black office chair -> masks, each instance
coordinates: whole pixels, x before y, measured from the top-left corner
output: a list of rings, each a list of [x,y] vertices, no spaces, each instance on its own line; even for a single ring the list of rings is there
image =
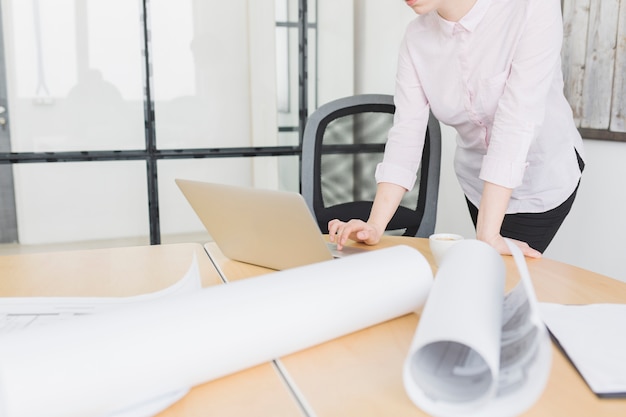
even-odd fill
[[[337,99],[321,106],[309,116],[304,131],[302,155],[302,193],[322,232],[328,233],[327,225],[330,220],[336,218],[346,221],[353,218],[368,219],[376,189],[374,174],[376,165],[381,161],[388,132],[392,125],[395,108],[392,95],[365,94]],[[439,122],[431,115],[429,121],[418,180],[414,189],[405,194],[401,204],[389,224],[386,233],[410,236],[427,237],[435,231],[441,152],[441,132]]]

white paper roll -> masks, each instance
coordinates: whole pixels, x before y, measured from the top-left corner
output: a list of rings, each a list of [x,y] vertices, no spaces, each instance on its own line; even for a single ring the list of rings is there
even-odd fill
[[[538,306],[523,254],[514,244],[507,240],[520,274],[520,281],[512,290],[504,294],[506,271],[502,258],[495,249],[483,242],[468,239],[459,242],[449,249],[440,266],[427,302],[424,307],[403,371],[405,389],[413,402],[428,414],[439,417],[506,417],[517,416],[534,404],[543,391],[550,371],[551,353],[550,339],[538,313]]]
[[[417,310],[424,304],[432,283],[432,272],[425,258],[416,250],[406,246],[397,246],[203,289],[191,294],[132,306],[110,312],[0,336],[0,417],[78,417],[101,416],[121,408],[167,393],[215,379]]]
[[[488,245],[476,240],[462,240],[449,249],[437,272],[436,280],[422,313],[404,368],[405,387],[412,400],[425,411],[436,416],[449,416],[462,415],[483,405],[493,398],[497,385],[505,276],[504,264],[498,252]],[[469,350],[476,358],[475,371],[468,375],[459,371],[458,362],[463,362]]]

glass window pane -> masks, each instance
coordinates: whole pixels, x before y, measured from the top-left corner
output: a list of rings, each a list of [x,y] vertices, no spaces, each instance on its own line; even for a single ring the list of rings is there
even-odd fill
[[[279,189],[294,192],[300,192],[300,160],[298,156],[284,156],[277,158],[279,174]]]
[[[60,243],[145,236],[148,244],[149,227],[146,170],[146,164],[142,161],[116,161],[114,162],[88,162],[16,164],[14,169],[19,242],[25,244]]]
[[[317,96],[317,86],[318,82],[317,69],[317,62],[316,58],[317,54],[317,29],[309,29],[307,37],[308,53],[307,59],[308,73],[308,107],[309,115],[318,107]]]
[[[157,145],[160,149],[231,147],[251,146],[249,37],[247,3],[239,1],[215,2],[151,0],[152,55]]]
[[[290,30],[286,27],[276,27],[276,70],[277,92],[277,105],[279,113],[288,114],[290,113],[292,106],[291,94],[292,86],[292,78],[290,74],[290,51],[289,47],[290,39],[289,40]]]
[[[201,240],[203,235],[208,237],[200,221],[175,183],[177,178],[271,189],[277,189],[298,192],[299,188],[299,164],[297,155],[280,157],[228,158],[219,159],[213,158],[186,160],[163,160],[158,163],[159,199],[162,242],[180,235],[193,235],[198,236],[193,240]]]
[[[279,145],[284,146],[296,146],[298,145],[299,137],[299,132],[296,130],[292,131],[279,132],[278,139],[279,137]]]
[[[284,127],[297,127],[299,124],[299,69],[299,58],[298,51],[299,45],[297,28],[288,28],[288,49],[287,53],[288,77],[289,86],[286,92],[290,95],[287,98],[291,105],[286,109],[278,113],[278,125]],[[279,83],[286,81],[278,79]]]
[[[317,21],[317,1],[315,0],[308,0],[307,3],[307,7],[308,19],[309,23],[316,23]],[[359,7],[358,5],[354,7]]]
[[[290,22],[293,26],[286,28],[280,26],[276,28],[276,37],[277,75],[278,89],[277,93],[278,101],[278,122],[280,127],[299,127],[299,82],[300,78],[299,57],[298,12],[299,5],[297,0],[291,0],[289,4]],[[317,1],[309,1],[307,6],[309,26],[307,32],[307,74],[308,80],[307,89],[308,99],[307,106],[310,114],[318,105],[318,95],[317,91],[318,79],[317,40],[318,32],[316,20],[317,16]]]
[[[281,22],[285,22],[288,20],[288,16],[289,0],[275,0],[275,11],[276,21]]]
[[[10,115],[12,151],[17,152],[142,149],[144,144],[142,60],[141,51],[139,3],[122,0],[94,0],[77,2],[72,0],[40,1],[4,0],[3,6],[6,64]]]

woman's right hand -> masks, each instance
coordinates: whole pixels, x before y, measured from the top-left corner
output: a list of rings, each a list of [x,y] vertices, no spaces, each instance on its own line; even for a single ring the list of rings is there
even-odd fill
[[[407,190],[401,186],[396,184],[384,182],[380,182],[377,186],[377,191],[367,223],[361,220],[353,219],[346,222],[335,219],[329,221],[328,226],[330,241],[337,244],[337,249],[341,250],[348,239],[364,243],[368,245],[374,245],[379,242],[384,232],[386,227],[399,205],[403,195]]]
[[[348,239],[364,243],[370,245],[374,245],[379,242],[384,230],[379,230],[374,226],[361,220],[353,219],[347,222],[344,222],[337,219],[333,219],[328,223],[329,237],[331,242],[336,243],[338,251],[342,249]]]

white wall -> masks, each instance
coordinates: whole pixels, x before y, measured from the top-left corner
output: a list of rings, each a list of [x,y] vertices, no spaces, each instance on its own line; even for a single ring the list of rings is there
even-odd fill
[[[572,264],[619,279],[626,282],[626,241],[622,238],[626,228],[626,154],[626,143],[592,140],[585,140],[586,166],[576,201],[567,219],[544,256]]]
[[[623,236],[626,228],[626,143],[585,140],[587,164],[575,204],[570,214],[544,256],[603,274],[626,282],[626,263],[621,256],[626,256],[626,241]],[[395,76],[396,58],[389,55],[396,52],[406,25],[415,15],[401,2],[367,2],[367,6],[358,12],[357,38],[365,43],[356,48],[359,53],[356,67],[359,93],[371,92],[392,93]],[[436,230],[442,232],[455,232],[471,238],[476,236],[462,192],[453,171],[452,162],[455,146],[455,133],[453,129],[442,125],[442,167]]]
[[[336,99],[354,94],[354,76],[355,72],[354,45],[354,7],[353,0],[318,0],[318,31],[317,36],[318,58],[317,66],[318,104],[320,105]]]
[[[395,72],[397,57],[401,40],[408,22],[413,19],[415,15],[403,2],[375,1],[356,0],[355,5],[355,93],[382,93],[393,94],[395,83]]]

